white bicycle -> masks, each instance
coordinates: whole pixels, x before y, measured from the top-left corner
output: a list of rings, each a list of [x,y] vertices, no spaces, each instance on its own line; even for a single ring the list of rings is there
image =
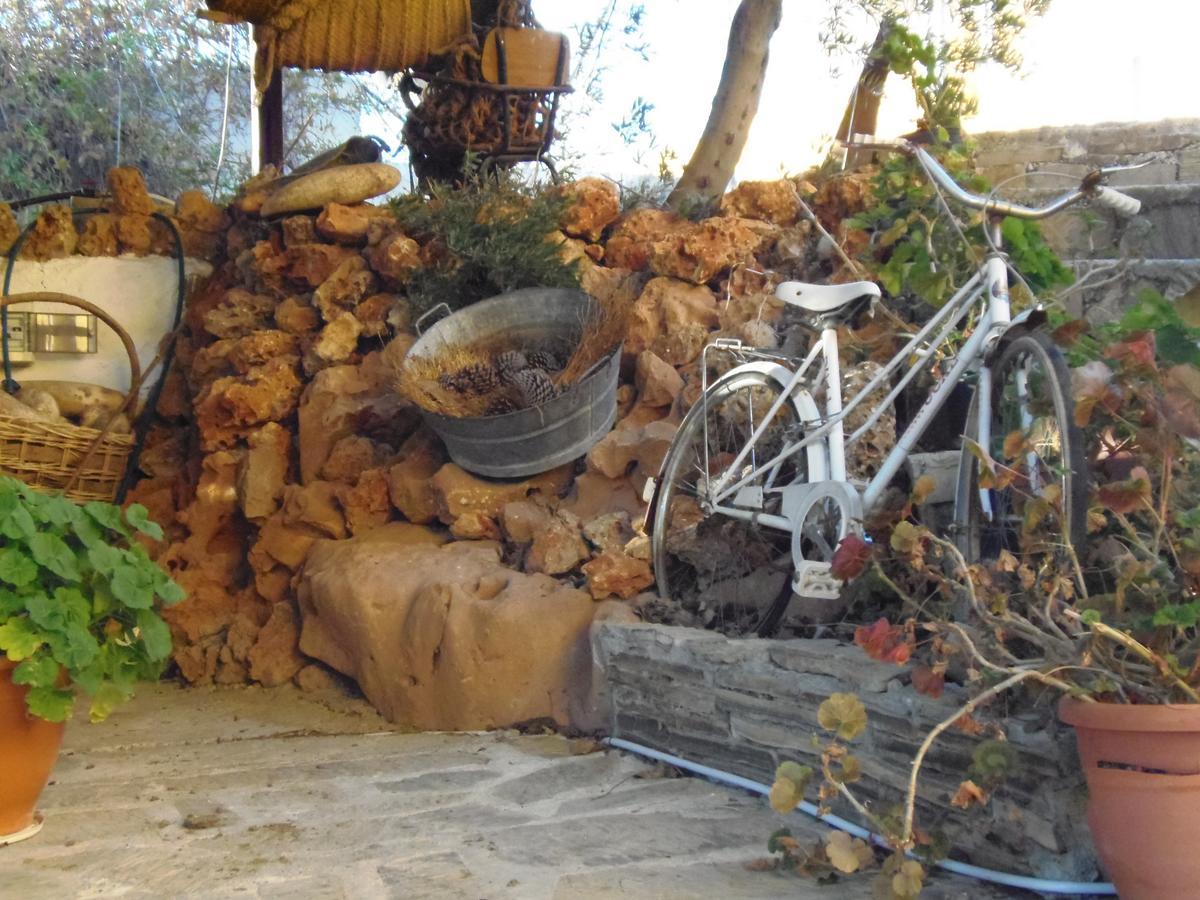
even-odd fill
[[[685,417],[654,483],[648,519],[659,596],[713,619],[723,608],[756,612],[755,632],[773,635],[793,597],[835,599],[843,584],[830,573],[834,551],[848,534],[862,534],[863,524],[958,384],[974,383],[955,488],[954,540],[970,561],[995,558],[1004,548],[1016,553],[1018,535],[1027,547],[1032,520],[1046,540],[1083,545],[1089,485],[1081,437],[1073,421],[1069,374],[1061,354],[1040,326],[1046,316],[1039,306],[1011,316],[1007,260],[1000,248],[1002,218],[1041,219],[1086,199],[1127,215],[1136,215],[1141,203],[1102,184],[1106,176],[1125,166],[1093,171],[1079,186],[1038,208],[966,192],[922,147],[900,142],[855,146],[909,153],[950,200],[983,212],[991,249],[972,278],[844,405],[837,327],[854,319],[881,296],[871,281],[827,286],[784,281],[774,295],[809,316],[819,337],[802,360],[722,340],[706,348],[734,353],[742,362],[711,384]],[[974,327],[951,359],[942,361],[943,375],[868,481],[847,478],[847,450],[872,428],[954,332],[973,320]],[[847,415],[883,393],[852,432],[844,428]]]

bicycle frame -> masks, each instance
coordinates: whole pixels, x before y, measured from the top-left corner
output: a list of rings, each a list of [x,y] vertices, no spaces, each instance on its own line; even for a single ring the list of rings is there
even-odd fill
[[[745,445],[720,477],[709,479],[706,458],[707,497],[713,512],[791,532],[795,524],[787,517],[730,504],[736,493],[765,472],[769,473],[790,457],[822,440],[828,457],[828,480],[846,482],[845,449],[866,433],[921,370],[923,360],[952,333],[960,320],[984,297],[986,304],[973,332],[960,349],[951,366],[902,433],[876,473],[860,490],[864,515],[872,511],[895,474],[970,367],[986,357],[1012,322],[1006,262],[999,251],[989,254],[975,274],[844,407],[842,402],[840,365],[836,329],[829,325],[822,330],[819,340],[791,376]],[[752,462],[748,470],[742,470],[745,462],[784,404],[798,391],[803,391],[807,373],[819,359],[823,370],[826,399],[823,421],[798,441],[791,443],[765,463]],[[866,421],[847,438],[843,426],[845,418],[914,357],[907,371],[872,410]],[[990,372],[985,364],[979,370],[976,436],[983,447],[990,444]],[[993,246],[1000,247],[999,220],[991,220]]]

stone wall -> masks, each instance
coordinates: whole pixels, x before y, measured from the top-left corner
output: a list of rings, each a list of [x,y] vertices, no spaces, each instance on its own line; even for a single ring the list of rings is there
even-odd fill
[[[1140,168],[1113,174],[1109,183],[1143,202],[1141,213],[1130,220],[1098,207],[1081,208],[1046,219],[1042,226],[1053,248],[1082,275],[1092,270],[1108,269],[1119,260],[1125,260],[1119,277],[1090,289],[1077,298],[1076,309],[1101,319],[1115,315],[1143,288],[1153,288],[1174,299],[1200,284],[1200,119],[1177,119],[1151,123],[1113,123],[1089,126],[1050,127],[1025,131],[984,133],[974,137],[979,146],[978,161],[984,175],[1005,194],[1040,204],[1075,185],[1089,171],[1106,165],[1147,163]]]
[[[777,764],[789,758],[814,765],[817,706],[833,692],[855,691],[867,708],[870,723],[866,734],[855,742],[865,772],[858,794],[883,810],[902,799],[913,756],[930,728],[954,712],[965,697],[952,685],[939,700],[918,694],[906,684],[903,669],[870,660],[857,648],[829,640],[731,640],[710,632],[661,626],[604,623],[595,631],[595,655],[608,683],[612,735],[770,784]],[[922,771],[918,823],[928,830],[944,832],[954,847],[952,855],[980,865],[1044,877],[1089,880],[1098,873],[1084,817],[1085,795],[1072,735],[1047,709],[1039,716],[1007,719],[1007,738],[1018,751],[1019,767],[983,808],[964,813],[948,803],[965,774],[978,739],[952,729],[935,744]],[[834,811],[852,818],[853,814],[835,804]]]

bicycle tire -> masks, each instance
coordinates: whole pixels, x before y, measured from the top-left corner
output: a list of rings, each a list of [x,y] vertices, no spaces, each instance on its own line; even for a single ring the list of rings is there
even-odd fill
[[[991,446],[982,448],[990,457],[1017,474],[1010,485],[986,489],[993,510],[990,522],[984,511],[979,485],[980,461],[971,445],[978,442],[978,387],[971,403],[959,468],[955,507],[955,544],[969,563],[994,561],[1004,549],[1019,557],[1026,551],[1068,544],[1081,559],[1086,537],[1089,480],[1082,434],[1073,421],[1069,371],[1061,353],[1044,331],[1028,331],[1009,340],[992,364]],[[1032,534],[1029,502],[1046,494],[1037,490],[1038,483],[1058,483],[1061,493]],[[1020,431],[1020,461],[1006,459],[1005,443],[1015,431]],[[1008,377],[1016,374],[1025,360],[1026,387]],[[1036,366],[1036,379],[1029,375]]]
[[[760,391],[759,404],[773,402],[785,387],[766,373],[752,371],[734,372],[715,382],[685,416],[663,462],[655,503],[652,533],[652,556],[659,595],[663,600],[702,615],[712,612],[714,620],[704,624],[722,628],[723,612],[704,608],[704,592],[725,582],[748,578],[756,567],[766,565],[785,574],[779,594],[763,607],[759,598],[746,597],[746,606],[763,610],[755,623],[755,632],[764,637],[775,631],[791,599],[791,533],[719,514],[705,514],[698,503],[683,504],[676,501],[697,489],[687,484],[687,475],[704,471],[697,458],[697,443],[703,444],[705,415],[719,420],[724,404]],[[787,403],[757,445],[769,459],[780,440],[795,436],[789,430],[800,428],[799,417],[791,403]],[[737,425],[738,431],[716,433],[710,420],[710,469],[713,456],[738,451],[754,427],[752,421]],[[804,452],[792,456],[777,483],[784,484],[808,476]],[[724,580],[718,567],[728,560],[734,569]],[[703,551],[689,553],[678,545],[683,541]],[[728,423],[718,422],[718,430]],[[739,606],[736,596],[731,606]]]

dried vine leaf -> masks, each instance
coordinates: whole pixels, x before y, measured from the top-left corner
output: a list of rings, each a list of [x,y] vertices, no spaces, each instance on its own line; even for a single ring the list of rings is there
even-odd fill
[[[854,739],[865,730],[868,722],[865,706],[856,695],[847,693],[834,693],[819,706],[818,713],[818,723],[823,729],[835,732],[838,738],[848,741]]]

